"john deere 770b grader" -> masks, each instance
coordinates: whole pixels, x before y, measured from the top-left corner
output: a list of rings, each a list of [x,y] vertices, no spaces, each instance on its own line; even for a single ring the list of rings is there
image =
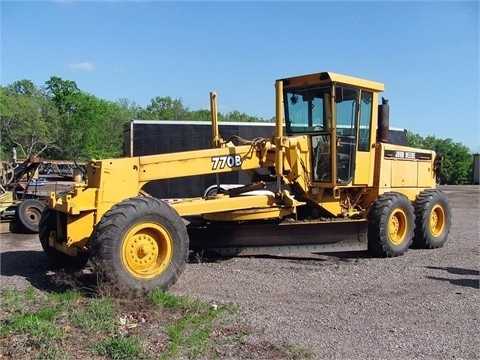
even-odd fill
[[[314,253],[368,250],[377,256],[389,257],[401,255],[410,247],[435,248],[442,246],[447,238],[451,223],[451,209],[446,195],[435,188],[441,161],[433,151],[391,144],[388,138],[389,120],[387,99],[379,103],[379,93],[384,90],[384,84],[329,72],[323,72],[276,80],[276,131],[271,137],[246,140],[236,136],[223,140],[218,131],[216,94],[211,92],[212,130],[212,148],[193,151],[89,161],[87,166],[86,181],[61,196],[52,194],[41,218],[39,238],[44,250],[58,266],[82,268],[90,260],[103,279],[128,289],[168,288],[176,281],[186,265],[190,251],[205,249],[228,255],[310,252]],[[243,170],[249,174],[251,183],[207,196],[186,199],[168,204],[145,193],[142,188],[148,181]]]

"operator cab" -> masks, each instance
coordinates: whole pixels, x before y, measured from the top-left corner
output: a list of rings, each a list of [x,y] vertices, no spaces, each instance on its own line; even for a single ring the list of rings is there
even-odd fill
[[[304,135],[308,136],[313,150],[311,159],[312,181],[319,186],[344,186],[350,184],[354,181],[357,154],[361,152],[369,152],[372,148],[372,142],[376,129],[376,124],[372,124],[372,114],[374,102],[378,99],[378,92],[383,90],[383,85],[368,81],[331,73],[321,73],[286,79],[283,80],[283,97],[286,131],[288,136]]]

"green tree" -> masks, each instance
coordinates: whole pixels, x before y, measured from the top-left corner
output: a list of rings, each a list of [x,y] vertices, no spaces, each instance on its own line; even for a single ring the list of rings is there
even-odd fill
[[[189,109],[184,106],[181,99],[173,99],[169,96],[165,97],[158,97],[151,99],[151,103],[140,113],[141,119],[145,119],[172,120],[183,120],[188,118],[189,114]]]
[[[211,121],[211,111],[206,109],[203,109],[199,110],[189,111],[188,116],[186,119],[188,120],[203,121]]]
[[[460,143],[456,143],[451,139],[438,139],[434,136],[428,136],[424,138],[417,134],[407,132],[407,142],[409,146],[426,149],[435,150],[438,156],[443,157],[443,169],[441,179],[439,179],[442,183],[455,185],[458,184],[467,184],[472,182],[473,156],[468,148]]]
[[[18,81],[17,81],[7,87],[12,93],[20,95],[25,95],[34,97],[37,96],[42,95],[42,94],[41,90],[36,87],[31,80],[23,79]]]
[[[59,122],[60,118],[58,113],[51,101],[46,96],[42,89],[37,87],[29,80],[24,79],[16,82],[6,87],[0,87],[1,94],[0,99],[1,119],[0,130],[2,134],[2,151],[4,154],[10,152],[12,146],[17,148],[17,158],[27,158],[31,156],[42,156],[46,153],[48,149],[56,147],[58,130],[60,126]]]
[[[77,108],[78,102],[78,96],[81,92],[77,85],[74,81],[64,80],[57,76],[53,76],[45,83],[46,85],[47,95],[51,98],[55,105],[61,115],[70,114],[74,113]]]
[[[246,113],[242,113],[237,110],[235,110],[228,113],[224,115],[225,121],[242,122],[258,122],[262,120],[257,117],[247,115]]]
[[[77,141],[75,147],[71,150],[78,154],[83,154],[93,158],[104,158],[117,157],[122,154],[123,142],[123,126],[128,120],[130,113],[116,104],[116,103],[97,98],[90,94],[83,93],[79,98],[78,108],[75,113],[74,117],[77,128]]]
[[[118,106],[120,114],[119,113],[120,118],[126,122],[133,119],[139,119],[140,114],[143,109],[142,108],[142,107],[137,104],[133,101],[126,98],[123,98],[116,101],[115,104]]]
[[[84,130],[77,122],[78,120],[75,114],[78,110],[82,93],[74,81],[64,80],[57,76],[53,76],[45,82],[47,95],[52,101],[61,117],[61,126],[58,132],[57,138],[58,150],[50,152],[50,157],[58,159],[70,159],[73,153],[78,153],[81,147],[79,144],[82,140],[81,134]]]
[[[60,150],[53,157],[66,159],[79,158],[103,158],[116,157],[122,155],[123,139],[123,125],[129,120],[135,117],[141,111],[140,107],[126,99],[121,99],[117,103],[98,98],[79,89],[75,82],[57,77],[51,77],[46,83],[47,94],[55,105],[61,117],[61,127],[58,132],[58,146]]]

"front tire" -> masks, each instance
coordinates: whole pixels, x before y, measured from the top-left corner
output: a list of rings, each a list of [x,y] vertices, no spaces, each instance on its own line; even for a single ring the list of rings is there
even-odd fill
[[[160,200],[150,197],[134,197],[126,200],[112,207],[109,211],[105,213],[95,230],[91,245],[91,259],[97,273],[100,277],[100,281],[113,284],[120,290],[150,290],[158,288],[166,290],[176,282],[179,276],[186,266],[189,249],[189,241],[186,227],[182,219],[171,207]]]
[[[433,249],[443,246],[449,234],[451,223],[451,210],[448,199],[445,193],[439,190],[427,190],[420,193],[417,197],[414,204],[416,226],[412,245],[416,248]]]
[[[401,255],[407,251],[411,244],[414,230],[414,209],[409,199],[403,194],[393,192],[389,192],[382,195],[373,203],[368,216],[369,223],[368,236],[368,246],[370,251],[379,256],[386,257],[392,257]]]

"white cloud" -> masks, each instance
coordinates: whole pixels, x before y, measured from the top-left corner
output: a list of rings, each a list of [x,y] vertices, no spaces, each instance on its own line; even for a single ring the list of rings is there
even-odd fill
[[[94,67],[93,63],[89,62],[79,62],[75,63],[70,63],[65,66],[66,68],[74,70],[91,71],[95,68]]]

